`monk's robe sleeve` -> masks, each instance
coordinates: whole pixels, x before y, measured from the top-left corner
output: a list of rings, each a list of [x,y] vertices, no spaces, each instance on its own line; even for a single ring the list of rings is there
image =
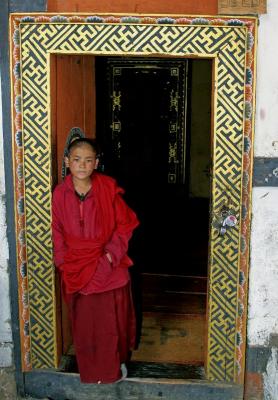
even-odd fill
[[[139,223],[137,219],[136,215],[128,206],[120,194],[116,194],[115,199],[114,205],[115,213],[115,229],[109,241],[105,246],[105,251],[111,254],[113,267],[117,267],[120,263],[122,259],[126,254],[128,249],[128,243],[132,235],[133,230],[137,227]]]
[[[58,196],[56,195],[54,190],[53,196],[52,209],[52,236],[54,251],[54,262],[56,266],[57,267],[61,266],[64,262],[64,258],[66,251],[66,247],[63,228],[62,224],[61,209],[60,211],[61,206],[59,206]]]

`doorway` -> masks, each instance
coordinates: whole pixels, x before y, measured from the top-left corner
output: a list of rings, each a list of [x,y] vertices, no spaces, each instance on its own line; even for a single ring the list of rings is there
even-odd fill
[[[211,116],[211,62],[207,60],[104,57],[96,57],[96,133],[102,149],[102,171],[116,178],[126,191],[125,200],[138,214],[140,225],[130,243],[130,255],[135,261],[131,271],[138,325],[138,349],[133,353],[132,362],[147,365],[152,370],[158,365],[167,365],[167,369],[187,365],[200,366],[204,364],[205,323],[206,315],[210,190],[211,140],[210,136]]]
[[[163,58],[189,57],[211,59],[213,74],[213,111],[212,115],[213,171],[211,206],[212,221],[210,235],[209,264],[209,288],[206,357],[207,379],[235,382],[242,384],[244,380],[244,359],[246,339],[246,305],[248,274],[248,253],[250,222],[250,203],[252,164],[252,146],[254,114],[252,110],[255,88],[255,70],[257,18],[245,18],[236,22],[230,17],[222,17],[220,22],[213,17],[197,18],[193,16],[173,17],[170,21],[155,17],[138,16],[132,23],[124,17],[115,18],[105,15],[98,15],[97,24],[81,14],[78,22],[69,14],[67,24],[49,15],[34,17],[27,24],[25,15],[13,15],[11,26],[12,50],[11,67],[15,73],[11,75],[13,94],[13,119],[15,196],[16,234],[17,242],[18,293],[20,324],[22,370],[27,371],[31,368],[56,368],[60,360],[61,350],[58,303],[55,294],[55,277],[52,261],[50,191],[52,180],[52,159],[55,155],[55,147],[64,131],[56,129],[55,118],[60,121],[61,116],[68,116],[72,126],[76,126],[77,116],[69,111],[66,103],[77,94],[81,108],[86,105],[74,75],[59,95],[55,92],[63,71],[57,75],[56,85],[51,59],[64,55],[70,57],[74,54],[92,59],[103,56],[159,56]],[[225,232],[225,236],[219,235],[223,207],[238,217],[238,224]],[[60,115],[54,100],[64,101],[66,112]],[[80,113],[78,109],[78,117],[82,114],[85,126],[88,112]],[[93,87],[85,77],[84,89]],[[34,194],[43,201],[34,203]],[[73,96],[69,95],[69,87],[73,92]],[[28,266],[26,271],[25,260]]]

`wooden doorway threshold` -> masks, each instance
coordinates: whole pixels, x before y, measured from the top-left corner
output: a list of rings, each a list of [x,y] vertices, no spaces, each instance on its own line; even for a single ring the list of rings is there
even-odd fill
[[[159,399],[168,400],[242,400],[243,396],[243,385],[239,385],[225,382],[211,382],[204,380],[163,379],[143,378],[128,378],[120,383],[103,385],[93,384],[81,384],[79,378],[79,374],[74,374],[58,372],[54,370],[39,370],[25,373],[25,394],[39,398],[49,398],[53,400],[121,400],[119,399],[132,400],[136,399],[145,400],[155,400]]]

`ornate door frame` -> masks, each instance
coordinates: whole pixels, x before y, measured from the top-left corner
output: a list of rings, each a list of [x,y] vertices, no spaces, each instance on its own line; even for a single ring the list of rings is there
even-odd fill
[[[257,18],[170,16],[143,16],[66,14],[62,16],[50,14],[13,14],[10,21],[13,140],[16,236],[17,240],[17,265],[22,364],[23,372],[35,368],[56,368],[59,350],[57,344],[56,317],[55,277],[52,259],[51,225],[51,164],[50,63],[52,54],[73,54],[145,56],[210,58],[213,62],[213,119],[212,123],[213,141],[212,221],[210,240],[208,303],[208,312],[206,369],[208,379],[243,383],[246,339],[247,293],[248,265],[253,134],[254,128],[255,80],[255,67],[257,24]],[[237,225],[227,230],[224,236],[220,235],[217,223],[226,208],[232,209],[238,220]]]

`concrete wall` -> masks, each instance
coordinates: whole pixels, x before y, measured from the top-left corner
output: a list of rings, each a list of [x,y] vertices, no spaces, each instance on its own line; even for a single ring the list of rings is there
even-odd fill
[[[1,81],[0,84],[0,241],[1,245],[0,256],[0,367],[9,367],[12,363],[12,343],[11,324],[10,307],[9,286],[8,263],[8,248],[6,232],[6,220],[5,197],[4,163],[3,156],[3,126],[2,122]]]

